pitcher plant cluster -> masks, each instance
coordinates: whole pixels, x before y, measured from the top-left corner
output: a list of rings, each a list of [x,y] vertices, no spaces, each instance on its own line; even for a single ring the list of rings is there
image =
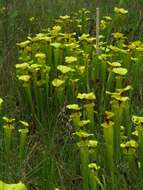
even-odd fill
[[[19,51],[19,63],[16,64],[17,83],[18,83],[22,99],[21,105],[28,116],[28,119],[33,121],[44,145],[42,156],[43,161],[41,171],[42,190],[46,190],[49,188],[56,188],[63,189],[63,178],[61,173],[58,174],[59,179],[57,184],[53,184],[49,187],[48,175],[52,175],[52,170],[48,170],[50,166],[51,161],[48,154],[49,144],[55,143],[54,136],[56,136],[57,120],[58,113],[64,108],[66,116],[71,127],[70,130],[67,125],[63,126],[64,130],[68,130],[70,135],[63,138],[63,143],[59,143],[59,147],[63,152],[58,155],[66,159],[63,154],[67,155],[68,149],[74,158],[75,174],[81,176],[81,181],[78,185],[78,189],[89,190],[110,190],[129,189],[139,189],[143,188],[143,183],[140,182],[143,176],[143,112],[142,108],[143,100],[143,92],[141,78],[143,71],[142,60],[143,62],[143,43],[139,40],[131,41],[122,32],[122,26],[124,26],[124,21],[128,15],[128,11],[122,8],[114,7],[114,17],[107,16],[103,16],[100,21],[99,50],[98,54],[96,50],[97,46],[96,41],[96,28],[90,31],[90,27],[93,23],[90,11],[83,9],[74,14],[62,16],[55,20],[55,24],[50,28],[44,30],[34,36],[28,36],[26,40],[17,44]],[[5,159],[9,165],[9,156],[13,139],[13,133],[16,129],[13,123],[14,119],[3,117],[4,121],[4,143]],[[25,157],[25,148],[28,134],[31,129],[25,121],[18,122],[22,127],[18,129],[20,137],[18,159],[19,157],[19,167],[21,167],[23,158]],[[121,27],[112,31],[111,27],[119,22]],[[0,105],[4,102],[0,98]],[[70,142],[70,147],[66,144]],[[71,160],[69,155],[67,159]],[[66,149],[67,146],[71,148]]]

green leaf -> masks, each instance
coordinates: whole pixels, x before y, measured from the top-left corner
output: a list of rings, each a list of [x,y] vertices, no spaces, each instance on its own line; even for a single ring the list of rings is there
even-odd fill
[[[132,87],[133,86],[129,85],[124,88],[120,89],[116,89],[116,91],[120,93],[120,94],[127,91],[132,89]]]
[[[21,133],[26,134],[29,132],[29,129],[27,128],[23,129],[21,129],[17,130]]]
[[[90,36],[89,34],[83,34],[79,37],[79,41],[87,40]]]
[[[0,182],[0,190],[27,190],[26,186],[21,182],[20,182],[16,184],[7,184],[1,181]]]
[[[40,33],[36,34],[36,37],[32,38],[32,41],[46,41],[50,42],[51,41],[51,37],[47,36],[47,34],[43,33]]]
[[[69,56],[65,57],[65,62],[71,64],[69,63],[77,62],[77,58],[73,56]]]
[[[1,97],[0,100],[0,109],[3,103],[3,99]]]
[[[18,46],[22,48],[23,48],[29,45],[31,42],[30,40],[26,40],[26,41],[19,43],[17,43]]]
[[[28,68],[29,68],[29,64],[27,63],[22,63],[20,64],[16,64],[16,69],[20,69],[24,70]]]
[[[117,92],[112,92],[114,93],[107,91],[106,90],[106,94],[112,95],[110,96],[118,101],[124,102],[130,99],[128,98],[130,97],[125,96],[121,96],[121,93]]]
[[[29,127],[29,124],[27,122],[20,120],[19,123],[24,127]]]
[[[82,100],[86,99],[87,100],[95,100],[96,98],[95,94],[92,92],[88,93],[78,93],[77,98]]]
[[[90,120],[82,120],[78,122],[78,126],[81,127],[83,127],[89,124],[90,122]]]
[[[113,68],[113,72],[122,76],[126,75],[128,71],[126,68],[125,68],[119,67],[121,68]]]
[[[59,87],[64,84],[65,81],[63,80],[61,80],[57,78],[52,81],[52,85],[55,87]]]
[[[2,119],[6,122],[4,123],[10,124],[14,122],[15,120],[16,119],[12,118],[3,117]]]
[[[94,136],[94,134],[90,134],[85,131],[79,130],[81,131],[77,131],[74,133],[73,134],[80,137],[81,138],[87,138],[91,136]]]
[[[58,65],[57,68],[60,72],[61,70],[61,73],[65,74],[69,72],[74,72],[75,70],[68,66],[62,65]]]
[[[133,115],[132,118],[133,123],[137,125],[143,125],[143,116],[139,116]]]
[[[115,115],[113,112],[105,111],[105,118],[109,120],[110,119]]]
[[[128,10],[126,10],[123,8],[121,8],[115,7],[114,10],[115,13],[122,15],[124,15],[128,13]]]
[[[114,124],[114,122],[110,121],[106,122],[106,121],[100,125],[105,128],[109,128],[113,126]]]
[[[80,108],[78,104],[70,104],[66,106],[67,109],[72,110],[78,110],[76,111],[80,110]]]
[[[88,147],[91,148],[96,148],[98,143],[96,140],[89,140],[88,143]]]
[[[63,16],[59,16],[59,18],[63,20],[67,20],[71,18],[70,17],[69,15],[65,15]]]
[[[61,43],[55,42],[56,43],[51,43],[51,47],[52,46],[57,49],[61,47],[63,45]]]
[[[95,163],[92,163],[88,164],[89,169],[95,170],[96,171],[100,169],[100,166],[96,166],[98,165]]]
[[[122,143],[120,146],[123,148],[137,148],[138,147],[138,143],[134,140],[130,140],[130,141],[125,142],[127,143]]]
[[[112,33],[113,37],[116,39],[124,39],[125,38],[124,34],[123,34],[119,32],[114,32],[116,33]]]
[[[29,76],[31,75],[20,75],[18,78],[19,80],[25,82],[29,82],[31,77]]]
[[[120,67],[121,65],[121,63],[117,62],[108,62],[110,61],[107,62],[109,66],[110,65],[112,67]]]
[[[46,58],[46,54],[44,53],[39,53],[35,54],[35,57],[41,59],[45,59]]]

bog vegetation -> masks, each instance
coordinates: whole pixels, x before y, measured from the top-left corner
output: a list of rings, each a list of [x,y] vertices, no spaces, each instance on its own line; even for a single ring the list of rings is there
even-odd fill
[[[10,189],[21,190],[33,189],[42,190],[124,190],[132,189],[133,190],[141,190],[143,187],[143,91],[142,81],[143,67],[142,63],[143,57],[143,43],[140,39],[132,40],[132,37],[124,34],[125,28],[128,21],[128,17],[129,13],[127,9],[115,7],[113,11],[113,16],[102,16],[99,23],[100,33],[98,37],[96,21],[97,21],[89,10],[82,9],[69,15],[59,16],[48,29],[43,29],[40,33],[28,35],[25,41],[17,43],[19,58],[18,62],[15,66],[16,80],[16,84],[19,91],[19,100],[17,103],[17,115],[13,118],[4,113],[3,108],[6,102],[0,99],[1,129],[0,149],[1,155],[0,169],[1,173],[0,190],[6,190]],[[34,17],[29,18],[32,22]],[[11,185],[3,182],[12,183]]]

